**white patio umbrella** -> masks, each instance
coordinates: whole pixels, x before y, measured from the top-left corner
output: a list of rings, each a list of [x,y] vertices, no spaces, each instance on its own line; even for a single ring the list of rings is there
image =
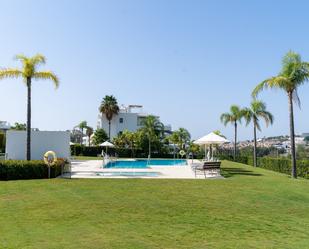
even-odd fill
[[[207,145],[211,146],[212,145],[218,145],[223,144],[229,142],[228,140],[223,137],[216,134],[212,132],[202,137],[195,141],[194,140],[194,144],[199,144],[197,145],[203,146],[204,144],[205,152],[205,160],[206,158],[206,149]],[[213,154],[212,152],[212,156],[213,158]]]
[[[106,154],[107,152],[108,147],[112,148],[116,146],[108,141],[106,141],[102,143],[101,142],[100,146],[106,147]]]

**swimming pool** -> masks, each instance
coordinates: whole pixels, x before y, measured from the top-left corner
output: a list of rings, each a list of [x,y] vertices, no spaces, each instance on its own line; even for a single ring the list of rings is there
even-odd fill
[[[163,159],[153,159],[149,160],[149,163],[148,160],[118,160],[114,162],[110,162],[107,164],[106,164],[104,168],[146,168],[154,166],[178,166],[187,165],[186,160],[180,159],[171,160]]]

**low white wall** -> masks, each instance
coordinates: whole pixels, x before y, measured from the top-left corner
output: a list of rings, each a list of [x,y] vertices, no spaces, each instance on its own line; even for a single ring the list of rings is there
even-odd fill
[[[66,131],[31,131],[31,159],[36,160],[42,160],[45,153],[50,150],[54,151],[59,158],[70,158],[70,133]],[[6,138],[6,147],[7,159],[22,160],[26,160],[26,131],[16,131],[8,130]]]

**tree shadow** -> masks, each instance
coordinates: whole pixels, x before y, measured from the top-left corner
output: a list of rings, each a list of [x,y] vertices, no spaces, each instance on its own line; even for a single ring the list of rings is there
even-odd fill
[[[222,167],[221,170],[222,170],[221,174],[226,178],[232,177],[236,175],[240,175],[253,176],[263,176],[263,174],[257,173],[252,172],[254,171],[244,169],[242,168],[226,168]]]

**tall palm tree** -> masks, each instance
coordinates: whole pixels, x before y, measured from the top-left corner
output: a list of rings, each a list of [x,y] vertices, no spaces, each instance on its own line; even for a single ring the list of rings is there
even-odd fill
[[[142,122],[143,127],[141,128],[142,130],[146,135],[148,139],[148,149],[149,154],[148,156],[150,159],[151,155],[151,142],[157,137],[161,134],[163,133],[164,127],[163,125],[156,116],[150,115],[146,117]]]
[[[282,67],[281,71],[277,76],[271,77],[265,80],[256,86],[252,93],[252,96],[255,97],[263,90],[268,88],[275,89],[280,89],[286,92],[288,98],[289,110],[290,133],[291,151],[292,170],[291,174],[293,178],[297,177],[296,155],[295,146],[295,141],[294,120],[293,101],[300,106],[300,100],[297,92],[298,88],[306,82],[309,78],[309,63],[303,62],[300,55],[290,50],[283,58],[282,63]]]
[[[168,137],[169,142],[173,143],[174,147],[173,145],[174,148],[173,153],[173,157],[175,160],[176,154],[176,145],[179,144],[180,139],[179,132],[180,131],[173,131],[172,134],[171,133]]]
[[[119,111],[119,107],[116,98],[112,95],[108,96],[107,94],[103,99],[99,108],[99,111],[103,114],[105,114],[106,118],[109,122],[109,139],[111,139],[110,135],[111,129],[111,121],[114,115],[117,115]]]
[[[265,120],[266,126],[273,123],[273,115],[269,112],[266,109],[266,104],[261,101],[257,100],[253,100],[251,103],[249,108],[245,108],[244,111],[244,118],[246,121],[246,126],[247,124],[248,126],[251,121],[253,122],[254,134],[254,147],[253,151],[254,165],[256,168],[257,164],[257,151],[256,153],[257,147],[257,143],[256,132],[257,128],[261,132],[261,128],[259,123],[260,119],[261,118]]]
[[[11,78],[23,78],[25,84],[27,88],[27,127],[26,125],[27,133],[27,141],[26,156],[27,160],[31,160],[31,93],[32,81],[33,79],[38,80],[51,80],[54,84],[56,88],[59,86],[59,80],[57,76],[53,72],[49,71],[38,71],[38,67],[43,64],[45,64],[46,60],[44,56],[40,54],[38,54],[32,57],[27,57],[23,55],[17,55],[16,58],[18,60],[23,64],[21,69],[10,68],[2,69],[0,71],[0,79]]]
[[[93,135],[94,131],[92,127],[88,126],[86,128],[86,134],[88,138],[88,144],[89,148],[91,144],[91,136]]]
[[[87,126],[87,121],[81,121],[77,126],[81,131],[82,135],[81,133],[81,137],[80,144],[82,144],[83,143],[84,129],[87,129],[88,125]]]
[[[240,123],[243,116],[243,111],[240,107],[236,105],[232,105],[230,108],[230,113],[223,113],[220,118],[221,122],[226,126],[229,122],[230,123],[234,125],[234,150],[233,154],[234,160],[236,159],[237,141],[237,125],[239,121]]]

